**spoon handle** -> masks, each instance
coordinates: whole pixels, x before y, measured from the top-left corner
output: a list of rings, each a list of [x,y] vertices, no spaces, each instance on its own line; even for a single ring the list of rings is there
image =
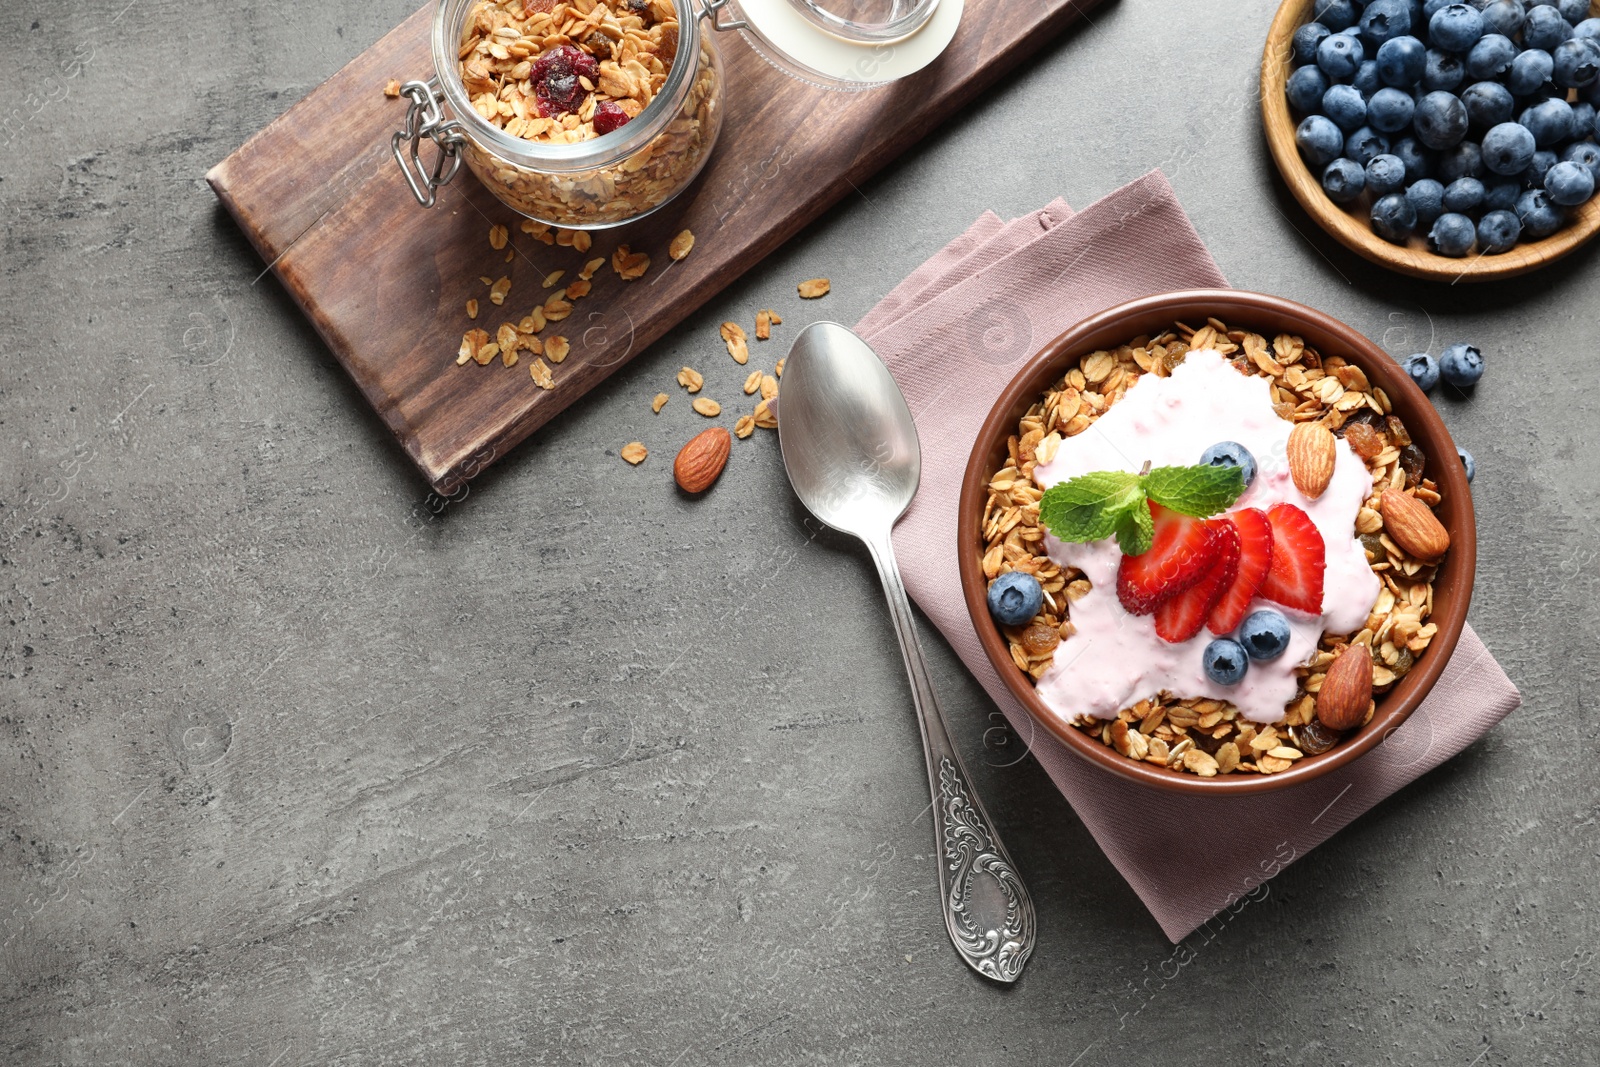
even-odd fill
[[[909,676],[923,740],[931,791],[944,920],[956,950],[971,967],[989,978],[1008,983],[1017,980],[1036,943],[1036,917],[1031,898],[973,788],[949,735],[916,632],[913,616],[888,533],[867,542],[883,584]]]

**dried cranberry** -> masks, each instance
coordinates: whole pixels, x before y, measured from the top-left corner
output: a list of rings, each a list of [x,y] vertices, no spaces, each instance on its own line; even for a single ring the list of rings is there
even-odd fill
[[[597,135],[603,135],[611,132],[626,124],[630,120],[628,115],[617,103],[610,101],[602,101],[596,106],[592,121],[594,130]]]
[[[530,76],[543,118],[555,117],[578,110],[588,92],[578,80],[583,76],[593,82],[598,73],[598,64],[592,56],[569,44],[564,44],[552,49],[540,56],[533,66]]]

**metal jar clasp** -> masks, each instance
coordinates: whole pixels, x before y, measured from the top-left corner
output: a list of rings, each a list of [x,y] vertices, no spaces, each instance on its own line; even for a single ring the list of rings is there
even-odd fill
[[[394,157],[400,167],[413,194],[423,207],[433,207],[437,200],[437,190],[454,178],[461,165],[460,146],[465,140],[460,122],[445,119],[441,107],[442,95],[435,81],[408,81],[400,90],[410,101],[404,127],[394,133],[391,144]],[[421,158],[421,146],[424,136],[433,142],[435,151],[431,166],[426,165]]]

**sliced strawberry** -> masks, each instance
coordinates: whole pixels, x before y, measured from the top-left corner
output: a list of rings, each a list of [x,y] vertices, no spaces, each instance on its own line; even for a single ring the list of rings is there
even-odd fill
[[[1219,600],[1234,582],[1241,560],[1241,540],[1235,527],[1227,520],[1214,520],[1213,525],[1216,534],[1211,565],[1201,580],[1187,589],[1168,598],[1157,609],[1155,615],[1156,630],[1159,636],[1171,643],[1186,641],[1200,631]]]
[[[1234,580],[1222,594],[1210,613],[1207,624],[1212,633],[1223,635],[1233,632],[1241,623],[1269,571],[1273,555],[1273,530],[1265,512],[1252,508],[1231,513],[1223,517],[1237,530],[1241,546],[1241,556]]]
[[[1321,614],[1323,597],[1326,548],[1322,536],[1307,514],[1295,505],[1280,502],[1266,513],[1273,532],[1273,548],[1269,571],[1258,592],[1259,596],[1287,607],[1313,615]]]
[[[1118,595],[1124,608],[1134,615],[1150,615],[1166,599],[1193,586],[1205,576],[1214,560],[1214,550],[1220,524],[1212,520],[1192,518],[1164,508],[1152,502],[1150,506],[1154,522],[1154,534],[1151,549],[1138,556],[1123,556],[1118,577]]]

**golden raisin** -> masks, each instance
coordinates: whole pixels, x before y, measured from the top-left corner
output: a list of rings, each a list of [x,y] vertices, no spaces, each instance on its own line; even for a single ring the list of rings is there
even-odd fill
[[[1387,445],[1384,436],[1369,424],[1364,422],[1352,422],[1345,427],[1345,439],[1356,453],[1364,459],[1372,459],[1382,452]]]
[[[1051,653],[1060,643],[1060,636],[1057,629],[1042,621],[1035,621],[1028,626],[1021,636],[1020,642],[1031,658]]]

